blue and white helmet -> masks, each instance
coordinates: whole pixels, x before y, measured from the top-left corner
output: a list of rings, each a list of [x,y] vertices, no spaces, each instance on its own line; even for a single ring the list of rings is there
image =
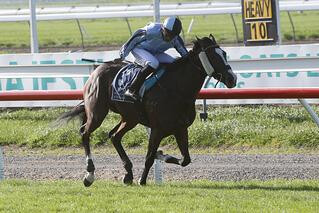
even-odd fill
[[[171,17],[166,18],[163,24],[163,27],[167,30],[169,31],[175,36],[179,35],[182,29],[182,24],[180,20],[176,17],[175,16],[171,16]]]

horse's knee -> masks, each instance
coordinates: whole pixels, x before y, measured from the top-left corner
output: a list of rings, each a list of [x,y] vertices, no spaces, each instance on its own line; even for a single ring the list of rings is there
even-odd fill
[[[119,128],[121,123],[117,124],[108,134],[108,138],[111,139],[113,135]]]
[[[113,135],[110,137],[110,141],[111,141],[113,145],[116,149],[117,150],[118,145],[119,147],[119,142],[120,142],[118,138],[118,137],[115,136],[117,135]]]
[[[152,153],[146,156],[145,165],[147,167],[151,167],[153,164],[156,157],[156,152],[153,153],[152,151]]]
[[[80,127],[79,132],[81,136],[84,136],[86,132],[85,133],[85,129],[86,123],[84,124]]]

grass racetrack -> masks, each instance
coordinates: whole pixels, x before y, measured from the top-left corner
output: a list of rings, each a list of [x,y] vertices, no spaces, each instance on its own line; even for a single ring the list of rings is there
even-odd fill
[[[199,181],[166,183],[163,185],[155,185],[151,183],[145,187],[141,187],[136,185],[128,186],[124,186],[120,183],[107,181],[97,181],[94,185],[89,188],[85,188],[80,181],[36,181],[14,180],[5,180],[0,183],[0,212],[319,212],[319,180],[298,180],[286,181],[288,180],[259,181],[221,182]]]
[[[232,150],[238,148],[259,148],[282,149],[286,150],[293,149],[299,149],[318,150],[319,144],[319,135],[318,128],[304,108],[298,105],[288,106],[279,106],[262,105],[258,106],[217,106],[209,108],[207,122],[201,122],[197,113],[195,122],[189,127],[189,144],[191,148]],[[52,123],[60,115],[69,109],[63,108],[41,109],[5,109],[0,112],[0,129],[7,130],[1,132],[0,139],[0,145],[12,145],[25,146],[30,148],[34,148],[81,147],[81,139],[78,133],[80,125],[78,121],[71,122],[63,128],[53,128]],[[103,122],[102,126],[93,133],[91,139],[91,145],[96,146],[111,144],[108,140],[107,134],[117,123],[120,119],[117,114],[110,113]],[[147,147],[147,136],[145,128],[139,124],[137,127],[127,133],[122,140],[125,147]],[[168,137],[163,140],[161,145],[172,145],[176,148],[176,143],[174,137]],[[319,110],[318,106],[313,106],[318,115]]]
[[[153,181],[149,181],[147,187],[141,187],[135,184],[131,186],[124,186],[120,181],[116,182],[98,179],[90,188],[85,188],[80,180],[45,180],[40,181],[16,179],[6,179],[0,182],[0,212],[146,212],[319,212],[319,179],[302,180],[298,179],[288,180],[280,180],[276,179],[263,181],[256,180],[238,181],[211,181],[205,180],[166,182],[162,185],[155,185]],[[223,150],[229,153],[242,147],[248,150],[260,149],[279,150],[298,152],[318,152],[318,128],[312,121],[310,117],[302,107],[280,106],[258,106],[252,107],[233,106],[231,107],[211,107],[209,113],[209,120],[201,123],[198,118],[190,128],[190,145],[192,149],[199,149],[213,153]],[[58,109],[32,109],[2,110],[0,114],[0,127],[4,130],[0,139],[0,144],[8,146],[21,146],[28,150],[37,147],[37,153],[42,153],[41,149],[45,150],[56,149],[62,150],[71,147],[80,147],[80,139],[77,132],[79,122],[75,121],[60,130],[53,130],[49,128],[52,121],[66,109],[56,108]],[[107,143],[106,136],[108,131],[116,124],[118,116],[111,114],[101,127],[92,137],[92,143],[95,149]],[[142,148],[147,146],[147,136],[143,127],[137,127],[124,138],[126,147],[138,147]],[[176,146],[176,142],[168,137],[161,145]],[[24,154],[32,156],[33,152],[26,151]],[[315,111],[318,111],[318,107],[314,106]]]

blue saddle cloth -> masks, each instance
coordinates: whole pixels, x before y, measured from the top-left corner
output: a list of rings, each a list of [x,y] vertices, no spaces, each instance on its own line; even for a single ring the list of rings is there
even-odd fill
[[[132,99],[125,96],[124,94],[125,92],[131,84],[134,79],[138,74],[141,71],[142,67],[136,64],[129,64],[125,66],[117,73],[112,83],[112,92],[111,99],[114,101],[130,102],[133,103]],[[160,78],[164,73],[165,71],[162,67],[159,69],[149,77],[147,78],[141,87],[139,91],[139,95],[142,99],[144,94],[144,93],[152,87]]]

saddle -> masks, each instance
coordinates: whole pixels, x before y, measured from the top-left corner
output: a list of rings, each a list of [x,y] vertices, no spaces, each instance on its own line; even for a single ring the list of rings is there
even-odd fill
[[[131,84],[135,77],[136,77],[143,67],[135,63],[130,63],[121,68],[121,69],[117,74],[114,79],[112,83],[112,91],[111,100],[115,101],[128,102],[133,103],[134,101],[124,95],[125,92]],[[164,66],[160,65],[160,67],[152,74],[147,78],[141,87],[139,91],[139,95],[142,99],[143,97],[145,92],[152,88],[164,73],[165,71]]]

